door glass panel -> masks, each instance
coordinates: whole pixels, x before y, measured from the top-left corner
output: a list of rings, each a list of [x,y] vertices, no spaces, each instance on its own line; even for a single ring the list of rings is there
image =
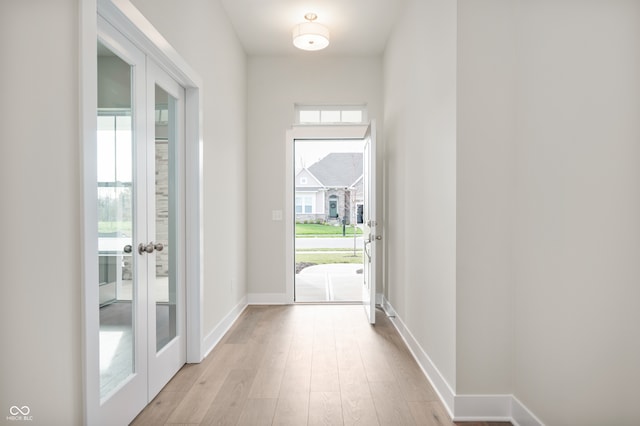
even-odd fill
[[[133,311],[135,291],[132,250],[133,220],[133,207],[132,96],[132,67],[98,42],[98,55],[97,156],[98,242],[99,274],[98,278],[100,322],[99,337],[100,395],[103,400],[135,371],[134,360],[134,343]]]
[[[156,348],[158,352],[176,336],[177,320],[176,268],[175,243],[176,239],[175,212],[176,203],[175,194],[175,175],[176,119],[176,100],[160,87],[155,85],[155,197],[156,259],[155,272]]]

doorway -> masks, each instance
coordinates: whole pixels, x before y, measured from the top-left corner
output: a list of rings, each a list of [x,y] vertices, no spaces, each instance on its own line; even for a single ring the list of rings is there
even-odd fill
[[[360,303],[362,299],[363,263],[363,239],[362,222],[358,223],[357,207],[363,203],[363,161],[364,141],[356,139],[346,140],[295,140],[294,145],[295,167],[295,201],[294,205],[295,225],[295,262],[294,301],[299,302],[345,302]]]
[[[368,124],[348,125],[323,125],[319,126],[305,125],[294,126],[287,132],[286,141],[287,173],[286,178],[285,217],[286,225],[285,229],[286,277],[287,299],[292,302],[301,302],[296,296],[296,264],[304,258],[296,257],[296,209],[305,213],[314,211],[313,199],[301,193],[313,183],[311,179],[313,172],[306,175],[298,173],[302,168],[300,163],[296,170],[296,145],[304,141],[322,141],[326,144],[330,141],[360,141],[363,147],[362,155],[363,177],[362,202],[350,203],[350,207],[343,216],[353,220],[357,251],[358,229],[361,229],[362,243],[362,279],[360,283],[362,297],[356,301],[362,303],[367,319],[371,324],[375,324],[376,290],[376,248],[381,238],[377,233],[379,228],[376,218],[375,184],[376,180],[376,144],[375,121]],[[325,213],[329,216],[329,197],[338,193],[328,193],[326,198]],[[337,228],[344,226],[346,238],[346,224],[338,217]],[[337,209],[339,216],[341,208],[338,197]],[[318,205],[324,201],[315,201]],[[311,204],[311,208],[306,208],[307,204]],[[319,207],[314,210],[318,213]],[[360,218],[361,224],[357,223]]]

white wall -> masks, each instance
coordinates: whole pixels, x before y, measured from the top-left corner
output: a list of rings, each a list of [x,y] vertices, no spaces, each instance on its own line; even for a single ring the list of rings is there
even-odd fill
[[[640,375],[640,264],[637,260],[640,254],[640,171],[638,164],[640,141],[640,4],[636,1],[552,1],[460,0],[459,5],[458,130],[457,393],[512,393],[548,425],[630,425],[640,423],[635,387]]]
[[[507,394],[512,392],[514,354],[512,226],[515,159],[516,109],[516,66],[517,38],[515,34],[518,2],[510,0],[459,0],[458,5],[458,103],[457,126],[457,301],[457,394]]]
[[[2,187],[0,202],[0,343],[0,423],[5,424],[11,405],[30,406],[33,425],[80,424],[82,416],[81,284],[79,259],[81,254],[80,152],[78,106],[78,2],[74,0],[40,1],[9,0],[0,2],[0,51],[3,57],[0,72],[0,89],[4,99],[0,104],[0,180]]]
[[[203,80],[204,196],[204,312],[203,338],[207,336],[214,328],[246,295],[246,141],[246,56],[224,11],[218,1],[201,0],[185,2],[166,0],[133,0],[134,4],[200,76]]]
[[[387,299],[452,389],[456,386],[456,82],[456,3],[444,0],[410,0],[388,44],[384,55],[385,143],[385,218]]]
[[[512,179],[516,182],[514,222],[515,295],[515,394],[549,425],[640,425],[637,384],[640,378],[640,166],[640,2],[632,0],[582,1],[528,0],[521,2],[517,36],[520,41],[517,79],[518,109],[515,169]]]
[[[456,13],[453,6],[437,1],[411,2],[385,53],[386,191],[389,299],[416,339],[458,395],[512,393],[549,425],[590,424],[637,424],[640,419],[634,388],[640,374],[640,286],[640,245],[640,169],[636,166],[640,149],[640,4],[636,1],[550,1],[458,0],[457,39],[448,32],[457,25],[443,18]],[[457,73],[457,112],[442,119],[450,104],[443,101],[443,91],[456,85],[446,78]],[[452,123],[458,132],[452,136],[458,152],[445,150],[445,137],[430,137],[425,129],[438,129],[448,136],[444,123]],[[457,62],[446,59],[452,50],[457,52]],[[420,227],[414,226],[411,217],[420,217]],[[429,189],[437,181],[440,192]],[[437,21],[424,23],[425,16]],[[447,203],[452,194],[457,202]]]
[[[286,149],[285,133],[294,123],[294,103],[319,104],[368,104],[370,118],[381,120],[382,114],[382,70],[380,57],[335,57],[322,53],[310,54],[302,51],[300,55],[288,57],[249,57],[248,78],[249,107],[248,112],[248,151],[247,155],[248,171],[248,271],[249,293],[264,294],[285,294],[285,221],[272,221],[272,210],[284,210],[285,203]]]

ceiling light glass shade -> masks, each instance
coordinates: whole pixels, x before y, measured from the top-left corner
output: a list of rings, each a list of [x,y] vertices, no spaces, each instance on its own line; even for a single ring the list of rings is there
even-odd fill
[[[294,46],[302,50],[313,51],[324,49],[329,45],[329,30],[324,26],[314,22],[305,22],[297,25],[293,28],[293,42]]]

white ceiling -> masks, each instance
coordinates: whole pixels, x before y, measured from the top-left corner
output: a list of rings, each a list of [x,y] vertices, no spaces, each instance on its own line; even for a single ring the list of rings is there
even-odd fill
[[[322,54],[343,55],[373,55],[382,53],[399,13],[404,6],[405,0],[220,0],[224,7],[248,55],[269,55],[316,54],[320,52],[303,52],[292,46],[292,29],[294,25],[304,21],[304,13],[313,12],[318,15],[317,21],[330,29],[330,46],[324,50]]]

